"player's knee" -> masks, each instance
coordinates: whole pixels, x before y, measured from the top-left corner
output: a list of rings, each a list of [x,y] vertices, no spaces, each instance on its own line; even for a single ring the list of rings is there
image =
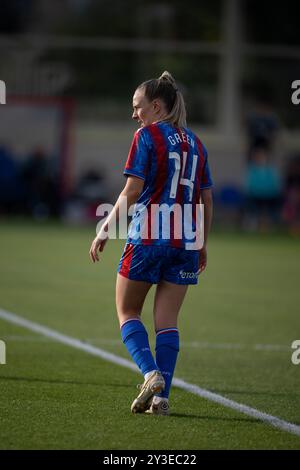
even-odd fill
[[[120,328],[126,321],[135,319],[139,320],[141,319],[140,315],[135,312],[125,311],[118,311],[118,317],[120,325]]]

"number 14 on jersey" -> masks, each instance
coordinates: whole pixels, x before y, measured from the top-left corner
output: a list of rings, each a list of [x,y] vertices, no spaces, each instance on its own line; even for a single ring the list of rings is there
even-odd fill
[[[194,183],[197,165],[198,155],[193,155],[193,160],[191,174],[189,179],[187,178],[180,177],[180,175],[184,175],[187,157],[187,152],[183,152],[183,163],[182,170],[180,173],[181,167],[181,160],[180,155],[176,152],[169,152],[169,159],[174,159],[175,163],[175,170],[172,178],[170,194],[170,198],[176,198],[177,190],[178,188],[178,184],[186,185],[189,189],[189,202],[191,202],[193,193]]]

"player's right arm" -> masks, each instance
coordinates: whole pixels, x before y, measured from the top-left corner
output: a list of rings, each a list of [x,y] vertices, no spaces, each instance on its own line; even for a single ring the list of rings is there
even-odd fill
[[[93,262],[99,261],[98,251],[102,252],[108,239],[107,231],[110,221],[115,218],[116,222],[119,220],[119,212],[122,198],[126,197],[127,207],[128,208],[135,204],[143,190],[149,162],[149,152],[143,133],[140,129],[135,133],[124,170],[127,180],[124,188],[120,194],[118,199],[107,219],[96,237],[92,243],[90,250],[90,257]]]
[[[127,208],[135,204],[139,197],[143,189],[144,184],[144,180],[138,177],[132,176],[128,176],[125,187],[120,194],[113,208],[105,222],[102,226],[99,232],[92,243],[90,250],[90,257],[93,262],[99,261],[98,251],[102,252],[108,239],[107,231],[111,220],[116,220],[118,223],[120,210],[121,198],[126,198]]]

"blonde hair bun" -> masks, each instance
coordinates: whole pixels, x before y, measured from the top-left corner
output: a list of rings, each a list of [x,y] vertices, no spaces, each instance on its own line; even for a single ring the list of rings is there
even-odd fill
[[[158,79],[159,80],[164,80],[168,82],[175,88],[177,88],[176,82],[174,78],[168,71],[164,71]]]

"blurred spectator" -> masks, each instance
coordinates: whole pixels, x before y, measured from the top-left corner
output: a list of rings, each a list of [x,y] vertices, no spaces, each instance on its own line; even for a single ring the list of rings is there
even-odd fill
[[[268,88],[263,87],[260,91],[260,97],[258,97],[254,110],[249,113],[246,124],[248,136],[248,161],[250,161],[252,154],[252,150],[261,146],[268,147],[271,152],[279,129],[279,120],[273,109],[271,97]]]
[[[36,148],[24,163],[22,171],[22,176],[24,184],[25,196],[25,210],[35,217],[38,218],[45,218],[51,215],[59,215],[60,209],[59,211],[60,202],[58,184],[58,179],[54,176],[45,152],[42,148]]]
[[[300,154],[297,154],[290,159],[287,166],[286,174],[285,179],[284,200],[282,214],[283,220],[288,224],[289,232],[294,235],[300,235]]]
[[[99,204],[108,202],[109,195],[104,173],[99,170],[90,169],[81,177],[73,194],[64,209],[64,220],[68,222],[75,223],[94,221],[96,218],[96,211]]]
[[[30,17],[32,13],[34,4],[34,0],[1,0],[0,30],[1,33],[11,33],[20,32],[25,30],[30,21]]]
[[[83,200],[88,203],[95,203],[99,204],[106,201],[108,196],[107,193],[107,189],[103,171],[91,169],[85,173],[80,179],[75,192],[76,197]]]
[[[19,177],[18,168],[16,163],[9,151],[6,147],[0,145],[0,212],[9,213],[15,212],[18,208],[19,202],[21,198],[21,187]]]
[[[230,227],[239,228],[241,223],[241,219],[244,205],[244,194],[243,190],[237,184],[233,182],[228,182],[217,189],[215,189],[213,194],[214,200],[214,225],[219,225],[223,227]]]
[[[259,146],[252,149],[250,162],[248,165],[246,175],[246,201],[244,225],[246,229],[251,230],[259,229],[265,231],[269,228],[270,224],[274,224],[278,222],[279,214],[279,210],[281,202],[281,180],[280,175],[276,167],[270,162],[268,150],[267,146]]]

